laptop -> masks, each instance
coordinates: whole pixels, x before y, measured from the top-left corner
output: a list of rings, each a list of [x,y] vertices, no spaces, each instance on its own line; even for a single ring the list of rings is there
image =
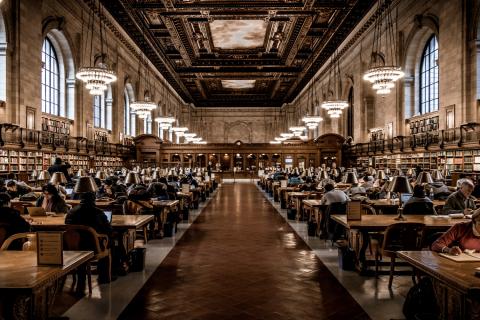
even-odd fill
[[[104,211],[105,216],[106,216],[109,223],[113,222],[112,221],[112,211]]]
[[[401,203],[404,204],[412,197],[412,194],[410,193],[403,193],[400,195],[401,201]]]
[[[42,207],[26,207],[26,209],[29,215],[33,217],[43,216],[47,216],[47,214],[44,208]]]
[[[70,196],[73,192],[73,188],[65,188],[66,194],[68,196]]]

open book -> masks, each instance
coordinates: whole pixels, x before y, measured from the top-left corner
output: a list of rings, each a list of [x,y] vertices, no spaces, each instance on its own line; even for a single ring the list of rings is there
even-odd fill
[[[458,255],[452,255],[444,253],[439,253],[440,256],[444,257],[457,262],[480,262],[480,253],[470,252],[471,251],[467,251]]]

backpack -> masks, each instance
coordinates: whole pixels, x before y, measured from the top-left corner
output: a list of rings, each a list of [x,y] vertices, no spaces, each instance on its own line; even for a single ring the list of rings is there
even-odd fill
[[[439,308],[437,304],[436,297],[434,290],[433,285],[429,277],[422,277],[419,282],[412,287],[408,292],[403,306],[403,313],[407,320],[416,319],[417,314],[428,314],[432,315],[432,318],[439,316]]]

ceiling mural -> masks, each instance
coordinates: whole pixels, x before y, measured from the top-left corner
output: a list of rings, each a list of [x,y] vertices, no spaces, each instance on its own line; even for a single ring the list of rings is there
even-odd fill
[[[372,0],[161,0],[101,0],[104,6],[139,46],[172,86],[187,103],[193,103],[198,107],[280,107],[283,103],[291,102],[364,16],[376,1]]]

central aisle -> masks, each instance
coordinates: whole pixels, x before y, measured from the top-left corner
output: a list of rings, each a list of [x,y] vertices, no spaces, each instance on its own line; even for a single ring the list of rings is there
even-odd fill
[[[307,246],[294,232],[253,184],[224,184],[214,198],[123,312],[119,319],[348,319],[368,319],[367,315]]]

